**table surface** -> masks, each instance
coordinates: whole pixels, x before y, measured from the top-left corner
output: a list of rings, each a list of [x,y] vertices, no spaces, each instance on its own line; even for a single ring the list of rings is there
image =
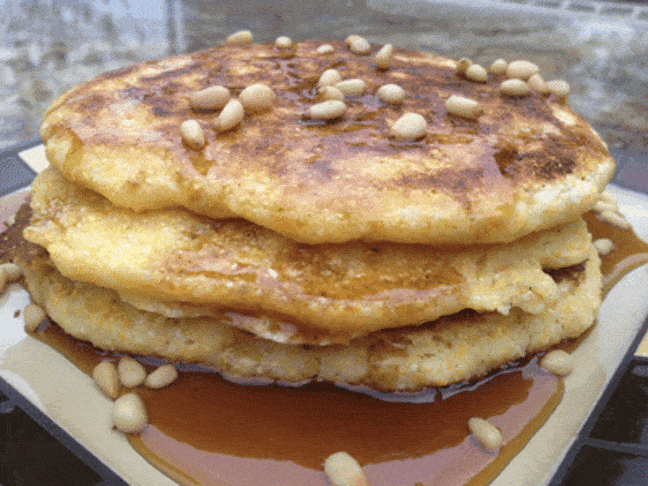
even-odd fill
[[[354,32],[374,42],[424,50],[456,58],[467,57],[485,66],[497,58],[530,60],[541,66],[545,79],[565,79],[571,86],[570,105],[600,133],[618,161],[615,183],[648,193],[648,28],[648,4],[641,2],[570,0],[465,0],[445,1],[393,0],[265,1],[153,0],[29,0],[0,0],[0,183],[0,195],[23,186],[33,175],[18,155],[37,140],[40,120],[49,103],[68,89],[103,72],[137,62],[215,46],[236,29],[250,29],[258,42],[270,42],[282,34],[297,40],[310,38],[341,39]],[[576,478],[594,474],[592,484],[614,484],[601,481],[606,473],[596,467],[612,463],[644,478],[648,463],[648,446],[609,446],[625,440],[607,436],[601,425],[610,414],[644,413],[648,417],[648,389],[644,383],[648,373],[648,341],[643,358],[629,354],[596,412],[573,449],[555,484],[581,484]],[[59,482],[47,480],[43,484],[114,484],[115,479],[20,396],[0,382],[0,424],[16,432],[11,436],[0,435],[0,464],[9,465],[15,452],[24,458],[25,449],[19,442],[55,444],[65,444],[65,450],[51,446],[39,448],[33,455],[56,455],[76,473]],[[28,470],[17,463],[0,471],[0,484],[41,484]],[[67,454],[68,449],[93,471],[86,471]],[[628,409],[628,402],[639,404]]]

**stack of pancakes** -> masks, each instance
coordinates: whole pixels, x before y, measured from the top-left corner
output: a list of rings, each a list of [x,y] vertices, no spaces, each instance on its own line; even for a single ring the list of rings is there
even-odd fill
[[[610,178],[615,165],[599,136],[557,96],[533,92],[526,96],[504,96],[498,89],[505,76],[491,74],[484,84],[458,76],[456,61],[396,48],[388,69],[378,68],[371,55],[354,55],[344,43],[332,43],[335,52],[321,55],[311,40],[283,50],[270,45],[233,45],[141,64],[101,76],[66,93],[47,111],[41,131],[52,167],[39,175],[32,186],[31,217],[23,238],[40,247],[21,260],[32,296],[67,333],[100,347],[214,367],[227,376],[295,383],[321,379],[389,391],[411,391],[477,378],[493,369],[581,334],[593,323],[600,301],[600,262],[581,215],[590,209]],[[226,86],[235,98],[245,87],[262,82],[277,95],[272,109],[248,113],[232,130],[218,131],[213,124],[220,110],[194,110],[189,101],[193,93],[212,85]],[[334,67],[344,79],[359,78],[367,84],[364,94],[346,97],[345,115],[331,120],[315,120],[305,115],[321,95],[317,85],[321,73]],[[390,127],[407,111],[426,117],[426,135],[414,141],[393,138]],[[448,114],[445,101],[453,94],[480,102],[484,112],[475,120]],[[204,130],[205,144],[197,148],[182,140],[181,123],[195,119]],[[381,102],[375,91],[388,82],[405,88],[405,99],[400,105]]]

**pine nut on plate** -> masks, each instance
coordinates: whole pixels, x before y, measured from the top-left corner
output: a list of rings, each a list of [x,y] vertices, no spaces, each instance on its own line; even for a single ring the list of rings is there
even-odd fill
[[[476,417],[474,417],[468,420],[468,428],[482,446],[489,451],[493,452],[502,447],[503,443],[502,435],[499,429],[484,419]]]
[[[128,393],[118,398],[113,405],[113,423],[118,430],[127,433],[139,433],[148,425],[148,416],[142,399],[135,393]]]

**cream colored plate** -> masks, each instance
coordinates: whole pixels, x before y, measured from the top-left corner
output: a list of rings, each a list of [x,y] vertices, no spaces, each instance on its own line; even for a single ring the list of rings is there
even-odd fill
[[[65,358],[42,343],[24,333],[22,317],[14,318],[14,312],[29,303],[29,295],[15,283],[0,299],[0,375],[47,415],[133,486],[172,486],[176,484],[150,465],[133,450],[121,434],[111,429],[110,412],[111,402],[99,392],[90,378],[80,371]],[[546,424],[536,434],[524,450],[517,456],[494,482],[494,486],[517,486],[521,484],[546,484],[608,381],[622,359],[648,312],[648,266],[644,266],[627,275],[608,295],[600,311],[598,325],[574,354],[578,364],[576,371],[566,379],[566,389],[564,399]],[[610,191],[617,196],[623,212],[643,239],[648,241],[648,196],[611,186]],[[39,172],[46,166],[41,148],[36,147],[23,155],[29,165]],[[648,355],[648,340],[644,346]]]

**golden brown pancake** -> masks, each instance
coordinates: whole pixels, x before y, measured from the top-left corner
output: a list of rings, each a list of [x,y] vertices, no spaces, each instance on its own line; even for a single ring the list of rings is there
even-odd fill
[[[589,209],[612,175],[614,164],[604,144],[592,129],[560,99],[535,93],[525,97],[502,96],[498,90],[503,77],[490,75],[487,83],[476,83],[456,74],[454,61],[429,54],[396,48],[390,69],[378,69],[370,56],[353,55],[343,43],[334,42],[334,55],[317,55],[318,41],[301,42],[290,56],[270,45],[227,46],[136,65],[103,75],[77,87],[60,97],[46,114],[41,131],[49,160],[71,181],[101,193],[117,205],[139,210],[183,207],[214,218],[240,217],[307,244],[359,240],[431,244],[508,242],[532,232],[571,221]],[[226,85],[236,97],[246,86],[260,82],[270,86],[278,97],[272,111],[247,114],[239,127],[219,134],[213,127],[218,112],[192,110],[187,99],[193,92],[212,85]],[[335,67],[344,79],[361,78],[369,86],[363,96],[347,97],[348,111],[339,119],[326,122],[307,119],[302,115],[318,100],[316,84],[322,71]],[[419,141],[403,142],[390,137],[390,126],[405,112],[420,113],[428,121],[426,135]],[[444,101],[453,94],[480,101],[485,112],[475,121],[448,114]],[[205,131],[207,143],[203,149],[192,149],[181,140],[180,123],[195,118]],[[404,87],[406,96],[402,106],[382,103],[376,95],[377,88],[390,82]]]
[[[285,323],[295,324],[304,339],[317,342],[343,342],[376,330],[421,324],[466,309],[507,313],[516,308],[531,314],[540,314],[561,296],[548,271],[583,263],[591,250],[591,238],[582,219],[528,236],[509,244],[439,249],[423,245],[352,243],[313,245],[301,244],[268,229],[243,220],[215,221],[180,209],[151,210],[138,213],[130,209],[116,207],[104,197],[65,180],[56,170],[50,169],[38,175],[32,186],[32,220],[23,233],[26,239],[45,248],[59,271],[68,278],[117,290],[129,301],[147,310],[169,308],[185,316],[202,309],[203,316],[234,312],[262,320],[240,325],[249,330],[285,329]]]
[[[599,256],[592,247],[586,263],[554,274],[560,295],[553,305],[535,316],[516,309],[505,316],[497,312],[481,313],[464,311],[425,325],[377,332],[353,341],[347,346],[298,346],[282,344],[255,337],[232,326],[226,320],[211,318],[192,318],[172,319],[137,309],[123,302],[115,291],[66,279],[49,263],[43,251],[42,258],[32,258],[29,263],[21,262],[32,298],[46,309],[48,315],[68,333],[103,349],[164,357],[172,361],[203,364],[214,368],[230,377],[274,380],[292,383],[319,380],[361,385],[384,391],[414,391],[427,387],[441,386],[482,376],[491,370],[532,353],[547,349],[564,339],[576,337],[592,325],[600,302],[601,277]]]

